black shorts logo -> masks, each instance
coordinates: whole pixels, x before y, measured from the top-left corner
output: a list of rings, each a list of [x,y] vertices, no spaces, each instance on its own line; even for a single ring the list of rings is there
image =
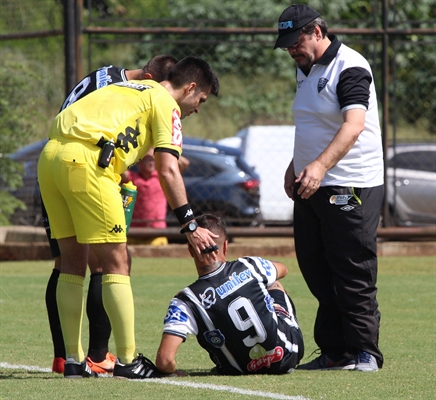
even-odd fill
[[[124,232],[124,230],[121,225],[116,225],[112,228],[113,229],[109,231],[110,233],[114,232],[116,233],[120,233]]]

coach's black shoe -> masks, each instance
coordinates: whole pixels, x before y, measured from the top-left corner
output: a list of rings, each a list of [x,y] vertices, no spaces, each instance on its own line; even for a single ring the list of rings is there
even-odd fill
[[[91,370],[86,360],[80,363],[75,361],[73,358],[68,358],[65,363],[64,368],[64,378],[81,378],[98,377],[98,374]]]
[[[330,354],[326,354],[322,353],[322,354],[313,360],[305,364],[301,364],[297,366],[296,370],[354,370],[356,362],[353,356],[346,353],[342,355]]]
[[[114,369],[113,376],[117,378],[138,379],[159,378],[170,375],[161,373],[153,363],[147,358],[143,354],[139,353],[137,357],[129,364],[124,364],[120,363],[119,359],[116,360]]]

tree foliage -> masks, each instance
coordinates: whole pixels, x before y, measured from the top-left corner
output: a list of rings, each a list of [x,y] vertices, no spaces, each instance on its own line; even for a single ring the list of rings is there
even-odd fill
[[[154,55],[166,53],[181,58],[189,54],[200,56],[209,61],[219,75],[222,89],[219,100],[211,100],[198,117],[184,121],[184,130],[215,139],[232,135],[241,127],[255,123],[292,124],[291,106],[295,90],[295,64],[286,52],[273,50],[274,40],[270,35],[224,35],[191,33],[187,35],[164,34],[146,35],[140,45],[115,43],[113,35],[106,35],[108,43],[93,45],[92,58],[100,63],[114,63],[122,59],[120,66],[139,68]],[[63,37],[0,42],[0,123],[2,139],[0,146],[0,159],[1,189],[17,187],[20,183],[20,167],[4,156],[25,144],[45,137],[49,124],[59,108],[64,95],[63,68]],[[282,10],[293,2],[273,0],[84,0],[84,25],[91,21],[94,25],[126,27],[133,26],[203,28],[266,27],[275,28]],[[436,135],[436,104],[435,99],[436,76],[433,72],[436,61],[435,36],[399,35],[389,37],[390,53],[389,87],[391,104],[391,117],[395,123],[403,122],[422,127]],[[11,0],[0,2],[0,33],[11,33],[62,28],[63,20],[62,0]],[[331,28],[382,28],[382,2],[377,0],[342,0],[338,1],[302,0],[319,11]],[[389,0],[388,23],[390,28],[434,28],[436,19],[436,2],[432,0]],[[376,82],[380,90],[381,40],[378,36],[341,35],[339,38],[369,58],[376,73]],[[16,204],[1,192],[0,217]],[[132,38],[124,35],[123,40]]]
[[[6,189],[15,189],[22,186],[22,180],[23,166],[9,158],[8,154],[13,152],[26,143],[33,132],[33,125],[32,121],[36,113],[36,98],[29,97],[32,85],[32,73],[26,70],[23,64],[17,63],[8,59],[7,55],[4,54],[3,66],[0,70],[0,122],[2,139],[0,142],[0,196],[1,200],[0,205],[0,225],[8,224],[8,219],[17,207],[23,208],[24,204],[9,193]]]
[[[239,126],[251,123],[255,120],[274,121],[281,123],[292,120],[289,109],[295,87],[294,65],[288,54],[272,49],[274,43],[270,36],[256,36],[255,41],[251,35],[217,35],[194,33],[188,35],[156,35],[145,37],[146,43],[138,49],[138,63],[144,63],[156,53],[168,53],[180,58],[188,54],[193,54],[206,58],[213,66],[223,83],[223,98],[219,105],[220,112]],[[404,37],[390,37],[391,48],[400,45],[404,51],[399,52],[390,69],[391,104],[397,107],[397,115],[410,124],[418,120],[425,120],[429,131],[436,132],[434,89],[436,76],[424,68],[436,65],[436,52],[434,41],[422,42],[423,38],[415,36]],[[264,0],[241,1],[189,0],[166,0],[167,11],[165,23],[182,27],[238,27],[261,26],[275,27],[277,19],[286,6],[282,1]],[[380,28],[382,24],[382,3],[374,0],[346,0],[338,1],[310,0],[310,6],[318,10],[332,28]],[[415,3],[403,0],[391,0],[388,5],[388,23],[390,28],[425,28],[433,26],[436,10],[436,3],[432,0],[425,0]],[[368,58],[376,74],[376,86],[381,91],[381,38],[359,35],[346,36],[342,34],[341,39]],[[281,85],[273,84],[281,80]],[[271,100],[276,107],[270,105]]]

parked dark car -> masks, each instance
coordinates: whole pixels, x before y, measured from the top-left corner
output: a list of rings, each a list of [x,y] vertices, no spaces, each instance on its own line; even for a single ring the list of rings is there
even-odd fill
[[[409,226],[432,225],[436,225],[436,143],[415,143],[413,144],[399,144],[389,147],[387,155],[388,164],[387,175],[387,196],[388,200],[390,217],[394,225],[399,226]]]
[[[191,145],[189,140],[184,141],[183,154],[190,162],[189,167],[183,172],[183,176],[189,201],[195,215],[210,212],[223,216],[228,225],[256,225],[260,214],[260,207],[259,176],[246,162],[238,150],[224,146],[218,146]],[[168,224],[175,220],[172,212],[168,212]]]
[[[23,186],[16,190],[10,192],[27,206],[25,210],[17,209],[9,221],[14,225],[30,225],[32,226],[41,225],[41,200],[39,188],[37,181],[37,163],[42,149],[47,142],[47,138],[24,147],[18,150],[9,156],[15,161],[22,163],[24,167]]]
[[[190,205],[196,215],[208,212],[212,212],[224,216],[229,225],[255,225],[260,214],[259,201],[259,177],[245,161],[239,151],[230,147],[215,145],[209,141],[207,146],[201,144],[202,140],[193,138],[184,138],[183,155],[190,161],[190,165],[183,175]],[[37,164],[40,153],[47,140],[43,140],[22,148],[10,156],[13,160],[24,163],[25,173],[23,180],[24,186],[11,193],[26,204],[27,210],[17,210],[11,219],[11,223],[15,225],[41,225],[41,202],[39,188],[37,181]],[[167,216],[168,226],[176,225],[176,220],[171,209]]]

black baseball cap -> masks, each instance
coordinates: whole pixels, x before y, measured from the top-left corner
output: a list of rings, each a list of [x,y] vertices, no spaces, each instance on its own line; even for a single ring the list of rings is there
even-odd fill
[[[279,18],[278,25],[278,29],[279,35],[276,41],[274,48],[287,48],[293,46],[297,41],[302,28],[320,15],[317,11],[304,4],[295,4],[285,9]]]

